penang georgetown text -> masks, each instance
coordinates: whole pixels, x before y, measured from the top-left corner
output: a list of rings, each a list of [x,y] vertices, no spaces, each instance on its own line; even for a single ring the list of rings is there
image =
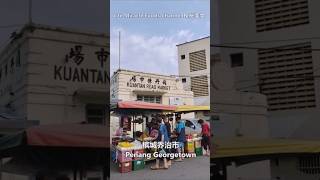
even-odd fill
[[[152,157],[157,158],[167,158],[171,159],[183,157],[181,158],[191,158],[196,157],[196,154],[194,153],[161,153],[157,152],[151,153],[137,153],[137,154],[129,152],[126,152],[125,155],[126,157],[135,158],[142,158],[151,159]]]

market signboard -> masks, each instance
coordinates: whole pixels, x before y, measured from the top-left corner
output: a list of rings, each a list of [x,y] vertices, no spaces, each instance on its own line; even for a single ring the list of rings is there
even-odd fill
[[[155,78],[144,76],[142,76],[132,75],[128,82],[127,83],[127,87],[129,87],[139,89],[157,90],[168,91],[170,91],[171,88],[168,84],[167,86],[167,82],[165,79]]]
[[[108,52],[103,48],[98,48],[93,54],[95,57],[95,59],[90,59],[90,61],[95,60],[100,66],[100,68],[89,68],[81,66],[82,62],[86,60],[86,54],[83,53],[83,46],[79,45],[75,45],[75,46],[70,48],[69,53],[65,55],[65,63],[61,65],[54,65],[54,80],[64,81],[77,82],[87,83],[102,84],[106,84],[108,77],[108,73],[105,67],[106,67],[107,60],[109,56],[109,52]],[[70,63],[76,64],[71,66]]]

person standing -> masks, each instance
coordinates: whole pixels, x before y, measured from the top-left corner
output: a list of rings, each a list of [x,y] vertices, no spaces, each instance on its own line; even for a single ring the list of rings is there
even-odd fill
[[[169,121],[168,117],[164,117],[164,123],[167,129],[168,135],[169,140],[171,137],[171,125]]]
[[[169,121],[168,117],[165,116],[164,119],[164,123],[167,130],[168,138],[170,144],[171,142],[171,125]],[[168,158],[168,166],[171,166],[172,164],[172,162],[170,158]],[[166,151],[166,153],[172,153],[171,149],[167,148]]]
[[[205,155],[210,156],[210,128],[209,124],[202,119],[199,119],[198,122],[201,125],[202,129],[201,133],[202,137],[202,143],[201,141],[202,147],[203,147],[205,151]]]
[[[124,131],[122,127],[120,126],[116,131],[115,136],[123,136],[124,135]]]
[[[180,119],[182,118],[178,117],[176,119],[177,123],[176,126],[177,142],[179,142],[179,146],[178,151],[179,155],[181,153],[184,153],[184,145],[186,141],[185,132],[185,123]],[[183,159],[180,155],[178,160],[175,161],[180,162],[184,159],[184,157]]]
[[[157,123],[158,123],[159,133],[156,142],[160,143],[160,142],[164,144],[164,143],[169,142],[169,139],[167,129],[162,118],[158,118]],[[156,165],[151,167],[152,170],[163,169],[168,169],[168,163],[166,158],[158,157],[156,160]],[[166,153],[164,149],[165,148],[158,148],[159,155],[160,154]],[[163,159],[163,167],[160,167],[160,159]]]

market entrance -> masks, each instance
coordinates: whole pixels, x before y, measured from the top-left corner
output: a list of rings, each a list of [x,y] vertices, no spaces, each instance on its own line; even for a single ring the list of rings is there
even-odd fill
[[[141,101],[145,102],[154,103],[161,104],[162,100],[162,96],[158,95],[137,95],[137,101]]]

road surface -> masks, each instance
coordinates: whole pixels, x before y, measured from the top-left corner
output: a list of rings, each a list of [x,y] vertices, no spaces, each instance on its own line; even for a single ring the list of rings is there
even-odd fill
[[[113,180],[210,180],[210,161],[209,157],[205,156],[197,156],[199,157],[186,159],[182,162],[173,162],[172,166],[167,170],[151,170],[149,167],[155,163],[155,161],[148,162],[143,170],[133,171],[126,173],[120,173],[118,172],[116,164],[112,163],[111,166],[110,179]]]

